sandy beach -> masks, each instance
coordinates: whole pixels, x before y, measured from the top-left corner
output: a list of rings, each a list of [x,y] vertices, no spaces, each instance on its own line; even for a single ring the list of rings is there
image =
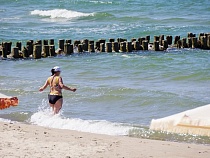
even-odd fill
[[[52,129],[33,125],[29,125],[17,123],[10,123],[0,122],[0,137],[1,141],[0,146],[0,158],[21,158],[25,157],[56,158],[101,158],[165,158],[209,158],[210,152],[210,147],[205,145],[183,143],[160,141],[126,137],[124,136],[113,136],[94,134],[68,130]]]

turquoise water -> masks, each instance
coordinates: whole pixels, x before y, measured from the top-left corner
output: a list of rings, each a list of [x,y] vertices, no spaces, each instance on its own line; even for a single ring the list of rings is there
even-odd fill
[[[0,88],[2,93],[20,98],[20,106],[0,111],[0,118],[29,123],[56,128],[67,129],[114,135],[126,135],[145,138],[210,144],[210,138],[187,135],[179,135],[150,131],[148,128],[151,120],[163,117],[204,105],[209,104],[210,84],[210,50],[193,49],[170,49],[165,52],[142,51],[133,53],[96,53],[76,54],[66,57],[48,58],[37,60],[0,61]],[[167,1],[163,0],[157,1],[119,0],[99,1],[77,0],[71,1],[67,0],[53,1],[39,1],[8,0],[0,3],[0,42],[5,41],[19,41],[26,42],[26,40],[51,39],[83,39],[116,38],[120,37],[129,39],[149,35],[153,36],[161,34],[186,37],[188,31],[197,34],[201,32],[209,32],[210,21],[209,17],[210,7],[208,0],[199,1]],[[78,87],[76,94],[64,90],[64,102],[62,111],[59,116],[51,116],[47,99],[48,89],[42,93],[38,92],[39,87],[43,85],[46,79],[50,74],[50,69],[58,64],[62,69],[62,76],[66,85]]]

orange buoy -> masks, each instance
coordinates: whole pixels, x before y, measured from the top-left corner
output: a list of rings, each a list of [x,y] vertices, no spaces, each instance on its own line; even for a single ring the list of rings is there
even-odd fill
[[[8,108],[11,106],[17,106],[18,104],[18,98],[16,97],[11,97],[1,94],[0,97],[0,110]]]

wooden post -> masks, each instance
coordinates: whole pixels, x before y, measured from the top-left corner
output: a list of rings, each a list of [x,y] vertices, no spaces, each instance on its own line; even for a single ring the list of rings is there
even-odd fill
[[[6,42],[7,55],[9,55],[10,54],[12,49],[11,50],[12,42]]]
[[[88,49],[88,45],[87,45],[84,43],[82,43],[82,47],[83,51],[86,51],[87,53]]]
[[[28,58],[29,57],[28,50],[26,47],[23,47],[22,51],[23,55],[23,58]]]
[[[79,44],[78,47],[78,53],[82,53],[83,51],[83,44]]]
[[[12,47],[12,55],[15,59],[19,58],[19,48],[18,47],[14,47],[13,49]]]
[[[207,46],[209,50],[210,48],[210,35],[208,35],[207,38]]]
[[[132,52],[132,42],[127,42],[126,45],[126,51],[128,52]]]
[[[65,40],[63,39],[59,39],[59,48],[62,50],[64,50],[64,46]]]
[[[111,42],[115,42],[115,39],[110,38],[109,41],[109,42],[113,43]]]
[[[150,40],[150,36],[148,36],[150,35],[146,36],[145,40],[147,40],[149,44]]]
[[[113,42],[112,44],[112,48],[113,52],[119,52],[119,46],[118,42]]]
[[[195,36],[194,35],[193,33],[189,32],[188,33],[188,38]]]
[[[154,36],[154,42],[157,41],[159,41],[160,37],[161,36]]]
[[[207,49],[207,37],[205,36],[201,36],[201,49]]]
[[[34,48],[34,52],[33,53],[34,59],[40,59],[41,58],[42,46],[40,45],[35,45]]]
[[[18,50],[21,50],[22,46],[22,43],[20,42],[16,42],[16,47],[18,47]]]
[[[210,33],[204,33],[204,36],[208,37],[209,34],[210,36]]]
[[[182,46],[182,42],[183,41],[179,40],[177,42],[177,48],[179,48],[179,50]]]
[[[26,46],[26,47],[28,51],[29,56],[33,54],[33,41],[29,40],[31,41],[27,41]]]
[[[136,41],[132,42],[131,41],[132,51],[136,50],[135,49],[134,46],[134,42]]]
[[[67,43],[71,44],[72,40],[70,39],[66,40],[65,43]],[[64,47],[65,47],[65,46],[64,45]]]
[[[77,48],[80,43],[81,45],[81,41],[79,40],[75,40],[74,43],[74,48],[76,46]]]
[[[163,43],[162,43],[164,40],[164,35],[160,35],[159,38],[159,42],[162,47],[163,45]]]
[[[132,38],[131,41],[132,42],[136,41],[136,38]]]
[[[100,51],[101,50],[101,43],[103,43],[104,44],[104,47],[105,47],[106,40],[105,39],[100,39],[98,41],[99,42],[98,49]],[[104,50],[105,53],[105,50]],[[104,48],[105,49],[105,48]]]
[[[50,45],[49,48],[50,56],[55,56],[56,55],[55,50],[55,45]]]
[[[192,48],[192,37],[189,37],[188,40],[188,48]]]
[[[163,50],[167,50],[168,46],[168,41],[166,40],[164,40],[162,41],[163,45]]]
[[[94,44],[94,42],[95,41],[91,40],[90,39],[89,44]]]
[[[98,39],[99,43],[104,43],[105,45],[106,40],[104,39],[99,39],[99,41]]]
[[[134,49],[138,51],[139,49],[140,51],[140,45],[139,41],[135,41],[134,44]]]
[[[7,44],[8,48],[7,47],[8,50],[8,56],[11,52],[12,48],[12,42],[8,42],[8,46]]]
[[[198,48],[198,42],[197,37],[193,37],[192,40],[192,48]]]
[[[54,45],[54,39],[50,39],[49,41],[49,45]]]
[[[44,57],[46,57],[50,56],[50,49],[49,51],[50,47],[49,45],[44,45],[43,47]]]
[[[200,33],[199,36],[199,40],[201,40],[201,37],[204,36],[204,33]]]
[[[41,40],[37,40],[35,43],[35,45],[42,45],[42,41]]]
[[[71,55],[73,52],[73,45],[69,43],[65,43],[64,46],[64,51],[65,55]]]
[[[154,41],[153,46],[155,48],[152,48],[156,51],[159,51],[159,41]]]
[[[123,42],[125,41],[121,38],[118,38],[117,41],[119,43]]]
[[[73,44],[70,44],[70,52],[68,53],[73,54],[74,52],[74,48]]]
[[[146,40],[145,39],[142,43],[143,50],[148,50],[148,41]]]
[[[182,42],[181,40],[182,44],[182,48],[188,48],[187,43],[187,42],[186,38],[182,38]]]
[[[137,40],[141,46],[142,44],[142,38],[141,37],[137,39],[139,40]]]
[[[95,44],[95,48],[96,50],[100,50],[100,41],[96,41]]]
[[[90,43],[92,44],[89,44],[89,49],[88,47],[89,51],[90,52],[95,52],[94,45],[94,43]]]
[[[143,37],[140,38],[138,38],[138,40],[140,44],[141,46],[142,44],[142,42],[147,39]]]
[[[3,48],[3,52],[2,53],[4,58],[7,58],[8,52],[8,45],[7,47],[8,43],[7,42],[3,42],[2,44]]]
[[[142,44],[145,39],[146,41],[146,38],[144,37],[140,38],[142,39]]]
[[[83,49],[84,51],[88,51],[88,45],[89,41],[90,40],[87,39],[83,40],[82,44],[83,42]]]
[[[181,40],[180,39],[180,36],[175,36],[174,43],[174,45],[177,45],[177,41]]]
[[[106,52],[112,52],[112,43],[111,42],[107,42],[106,45]]]
[[[139,37],[141,38],[138,38],[137,42],[138,41],[141,46],[142,44],[143,38]]]
[[[48,40],[43,40],[43,45],[48,45]]]
[[[7,58],[7,54],[8,56],[11,52],[11,48],[12,42],[3,42],[2,44],[3,48],[3,52],[2,53],[4,58]]]
[[[121,42],[120,44],[120,48],[121,52],[126,52],[126,42]]]
[[[166,38],[168,45],[171,45],[172,43],[173,37],[171,36],[166,36]]]
[[[105,44],[104,43],[100,43],[100,52],[105,52]]]

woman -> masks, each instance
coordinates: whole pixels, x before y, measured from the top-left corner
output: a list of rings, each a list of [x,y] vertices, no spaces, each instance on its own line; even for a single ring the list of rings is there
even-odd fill
[[[64,85],[61,76],[60,78],[61,69],[57,66],[56,66],[51,70],[52,74],[46,81],[44,85],[39,89],[40,92],[47,88],[49,85],[50,87],[50,94],[48,95],[49,103],[53,110],[53,113],[56,114],[59,112],[62,107],[63,100],[62,93],[62,89],[63,89],[75,92],[76,90],[76,88],[70,88]]]

